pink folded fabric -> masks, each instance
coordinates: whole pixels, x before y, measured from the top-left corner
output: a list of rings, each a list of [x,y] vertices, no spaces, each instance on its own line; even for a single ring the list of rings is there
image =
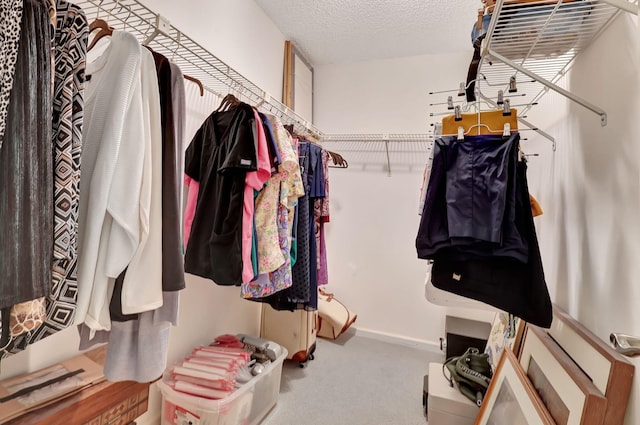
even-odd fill
[[[224,391],[233,391],[235,388],[235,381],[230,381],[225,379],[209,380],[211,379],[200,378],[188,375],[184,375],[177,372],[173,371],[170,375],[173,380],[177,382],[178,381],[186,382],[198,385],[205,387],[219,390]]]
[[[197,356],[213,358],[218,359],[235,360],[239,362],[244,363],[248,362],[247,358],[243,356],[239,356],[234,354],[217,352],[209,350],[198,348],[192,352],[192,356]]]
[[[218,375],[226,377],[234,378],[237,374],[237,368],[231,368],[221,367],[209,364],[204,364],[196,362],[188,361],[182,361],[181,367],[198,371],[200,371]]]
[[[173,366],[172,372],[183,375],[188,376],[205,379],[213,380],[217,380],[224,379],[233,380],[235,376],[224,373],[215,373],[197,370],[184,367],[180,366]]]
[[[192,353],[194,355],[205,355],[209,357],[231,358],[240,359],[248,363],[250,361],[251,355],[249,352],[242,350],[236,352],[230,351],[225,351],[217,347],[203,346],[195,349]]]
[[[243,364],[235,359],[219,359],[212,357],[189,356],[183,360],[194,364],[198,364],[202,365],[215,367],[231,372],[236,372]]]
[[[191,383],[182,381],[174,381],[167,383],[170,387],[179,392],[209,399],[221,399],[226,397],[230,395],[232,391],[223,391],[205,387]]]

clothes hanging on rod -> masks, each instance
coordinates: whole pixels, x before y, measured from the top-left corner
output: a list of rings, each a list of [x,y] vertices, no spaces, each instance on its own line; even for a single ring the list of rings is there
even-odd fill
[[[278,120],[272,116],[265,116],[272,126],[276,150],[280,157],[280,164],[256,199],[256,214],[255,218],[257,242],[257,256],[258,272],[255,278],[241,285],[241,295],[247,299],[264,297],[291,287],[292,283],[292,270],[291,253],[292,239],[291,232],[298,198],[304,195],[304,189],[297,154],[294,149],[294,141]]]
[[[46,289],[43,298],[17,306],[37,311],[42,320],[60,320],[50,315],[68,313],[64,324],[41,326],[24,336],[14,337],[0,354],[4,357],[75,322],[79,327],[82,350],[101,342],[109,342],[104,374],[111,380],[149,381],[158,378],[166,364],[169,325],[177,323],[178,291],[185,286],[181,253],[182,238],[192,237],[184,246],[188,260],[199,221],[198,207],[193,215],[194,231],[180,235],[180,188],[182,184],[181,134],[184,117],[184,97],[181,108],[176,86],[184,90],[183,76],[179,68],[164,57],[141,47],[134,35],[115,29],[97,42],[91,56],[99,56],[85,68],[89,26],[82,10],[60,0],[56,2],[55,62],[56,68],[54,120],[60,119],[59,129],[51,139],[57,152],[56,167],[71,173],[71,180],[59,173],[49,186],[56,201],[56,240],[52,229],[48,252],[54,254],[54,293]],[[303,251],[295,244],[297,202],[305,194],[299,160],[306,157],[309,189],[306,211],[298,222],[307,229],[308,274],[314,275],[315,283],[300,280],[294,300],[309,309],[317,306],[317,276],[326,257],[321,226],[328,214],[316,200],[326,188],[327,153],[314,145],[298,157],[297,147],[277,118],[263,115],[244,103],[215,115],[240,126],[249,147],[251,168],[240,151],[237,164],[230,164],[225,194],[237,195],[240,214],[228,222],[241,223],[229,229],[241,235],[231,250],[221,248],[214,258],[223,260],[238,247],[240,285],[243,268],[250,283],[265,275],[269,281],[261,296],[294,286],[292,266]],[[185,171],[196,185],[196,208],[211,188],[207,179],[194,179],[194,168],[205,170],[207,163],[187,160]],[[227,118],[244,108],[250,124]],[[280,175],[274,182],[275,193],[267,196],[265,184],[275,175]],[[268,216],[267,232],[259,230],[255,223],[261,216]],[[3,337],[9,333],[6,308],[3,315]],[[113,29],[114,7],[104,24]],[[259,268],[266,254],[277,260]],[[234,165],[240,168],[242,177],[234,176]],[[57,203],[66,194],[70,205]],[[276,209],[266,207],[275,196]],[[45,6],[50,0],[29,0]],[[235,152],[224,152],[227,161]],[[317,203],[321,213],[313,215]],[[82,182],[80,186],[80,161],[82,165]],[[308,176],[314,171],[320,179]]]
[[[77,239],[80,173],[80,159],[82,139],[84,100],[84,75],[87,44],[88,23],[84,14],[80,8],[63,0],[57,0],[56,5],[57,23],[54,38],[54,64],[52,138],[54,151],[54,243],[51,290],[42,304],[37,300],[15,305],[11,309],[12,322],[20,327],[10,333],[14,338],[0,355],[4,356],[24,349],[29,345],[68,327],[73,323],[76,302],[75,295],[77,291]]]
[[[211,114],[199,129],[186,151],[186,162],[185,173],[192,179],[200,183],[194,216],[185,255],[185,271],[212,280],[219,285],[238,285],[242,283],[242,224],[246,172],[258,170],[258,161],[252,128],[254,117],[253,109],[249,105],[242,103],[234,109]]]
[[[159,260],[157,247],[147,246],[150,235],[157,236],[149,231],[162,223],[156,209],[150,210],[160,201],[158,181],[152,181],[152,167],[158,165],[159,147],[152,147],[152,137],[155,142],[161,132],[157,80],[151,54],[142,48],[131,34],[115,30],[106,51],[87,67],[86,107],[85,114],[86,123],[83,138],[79,244],[81,254],[78,273],[79,287],[76,324],[88,326],[92,335],[96,330],[110,330],[108,307],[114,280],[128,267],[127,277],[139,273],[139,269],[129,267],[133,260],[142,265],[148,255]],[[138,288],[138,303],[126,303],[128,308],[143,307],[148,304],[157,307],[161,304],[161,274],[156,270],[149,270],[149,286]]]
[[[322,164],[322,168],[324,176],[324,197],[317,197],[314,201],[314,227],[317,252],[318,286],[328,285],[328,274],[327,257],[325,237],[325,228],[324,224],[330,222],[329,181],[329,162],[332,158],[331,152],[323,149],[321,158]]]
[[[24,3],[13,85],[7,109],[7,125],[0,154],[0,168],[2,175],[0,187],[0,241],[0,269],[2,297],[3,321],[9,320],[11,306],[51,294],[51,285],[53,242],[53,186],[52,125],[51,36],[48,4],[38,0],[29,0]],[[6,344],[9,338],[8,333],[3,333],[2,340]]]
[[[264,127],[261,119],[257,111],[253,108],[253,119],[252,124],[253,134],[257,139],[257,145],[256,149],[257,159],[257,170],[253,171],[247,172],[245,179],[242,225],[242,262],[243,266],[242,275],[242,282],[248,282],[254,279],[259,273],[259,261],[257,261],[258,248],[255,224],[255,217],[256,197],[270,178],[272,166],[269,154],[268,144]],[[276,252],[280,251],[276,248]]]
[[[161,375],[166,365],[169,331],[170,326],[177,324],[179,292],[184,286],[184,274],[182,270],[180,220],[180,188],[181,182],[182,142],[185,114],[183,77],[181,71],[161,55],[146,48],[140,48],[141,56],[140,76],[143,83],[143,110],[149,109],[148,118],[142,121],[151,127],[151,155],[146,154],[146,163],[151,163],[150,182],[151,194],[148,207],[149,223],[146,244],[140,243],[128,267],[117,277],[110,303],[110,328],[95,331],[86,326],[80,327],[81,349],[86,349],[99,342],[109,342],[104,369],[105,376],[111,380],[134,380],[147,383]],[[160,305],[149,305],[142,311],[128,310],[127,278],[143,282],[141,277],[136,278],[141,272],[150,275],[148,263],[152,258],[156,274],[148,289],[157,297],[160,293]],[[120,35],[119,31],[115,31],[109,49]],[[149,108],[145,107],[145,93],[149,98]]]
[[[18,46],[21,34],[21,26],[23,10],[23,1],[3,0],[0,3],[0,33],[5,34],[0,41],[0,61],[3,65],[0,75],[0,150],[2,147],[5,130],[6,130],[8,109],[14,79],[16,62],[18,55]]]
[[[319,279],[318,245],[316,239],[314,210],[315,200],[326,197],[324,167],[322,161],[323,151],[320,147],[310,142],[300,141],[298,147],[299,160],[302,171],[302,181],[304,188],[304,195],[298,199],[298,204],[295,212],[292,251],[292,286],[267,297],[257,300],[268,303],[277,310],[289,310],[302,309],[313,310],[317,309],[317,291]]]
[[[157,72],[159,86],[162,133],[162,167],[155,167],[162,172],[162,245],[162,280],[163,302],[162,307],[154,311],[155,314],[161,314],[170,322],[175,324],[177,320],[179,296],[177,292],[185,288],[185,283],[181,245],[180,218],[180,208],[181,204],[180,191],[181,181],[178,177],[183,159],[181,122],[184,121],[185,108],[184,99],[184,86],[180,69],[172,65],[168,59],[159,53],[152,52]],[[125,272],[118,277],[111,300],[110,313],[112,321],[125,321],[137,319],[138,314],[124,314],[122,306],[122,294]]]
[[[162,251],[163,258],[162,267],[162,285],[163,291],[178,291],[185,288],[181,242],[181,232],[180,211],[182,207],[181,199],[182,177],[181,173],[184,156],[182,145],[183,136],[182,128],[185,112],[185,105],[183,77],[181,70],[160,53],[153,52],[160,89],[160,97],[162,128],[162,217]]]
[[[186,180],[189,190],[185,219],[186,270],[211,279],[217,284],[240,285],[242,298],[278,304],[284,303],[286,309],[303,308],[316,309],[318,277],[324,271],[323,281],[328,281],[326,274],[326,249],[322,242],[322,228],[328,216],[328,206],[318,202],[326,193],[327,182],[325,177],[330,155],[315,144],[294,140],[277,118],[259,113],[243,103],[238,103],[227,95],[217,110],[205,122],[188,148]],[[189,173],[194,164],[202,164],[198,155],[216,134],[228,134],[224,127],[213,132],[206,129],[225,115],[239,114],[226,120],[236,129],[244,129],[239,135],[245,138],[234,141],[244,145],[248,151],[244,158],[253,158],[254,168],[245,173],[242,196],[236,195],[236,203],[242,202],[241,214],[242,222],[233,226],[233,239],[242,241],[233,245],[234,280],[216,281],[216,273],[223,278],[225,269],[229,267],[228,257],[214,256],[211,252],[205,257],[201,252],[212,249],[203,243],[200,232],[206,225],[205,220],[212,216],[212,208],[223,204],[219,202],[204,202],[203,185],[215,186],[220,176]],[[224,163],[237,161],[227,155],[242,148],[230,147],[221,152],[217,160]],[[233,208],[224,207],[228,218],[232,211],[239,211],[237,206]],[[307,191],[302,181],[307,181]],[[201,262],[195,261],[200,256]]]
[[[81,9],[60,0],[56,2],[57,25],[54,40],[54,57],[48,51],[28,63],[42,69],[54,59],[56,73],[52,90],[42,88],[41,93],[54,93],[53,136],[48,137],[55,150],[55,168],[32,162],[53,179],[45,193],[53,193],[53,200],[37,202],[55,225],[55,230],[40,233],[52,243],[47,254],[40,257],[45,261],[53,256],[53,292],[50,278],[22,280],[48,283],[47,298],[12,306],[17,313],[34,320],[34,311],[47,311],[45,324],[36,323],[29,333],[17,337],[10,332],[7,308],[3,315],[3,357],[68,326],[72,322],[79,324],[82,349],[100,342],[109,342],[104,372],[108,379],[150,381],[160,376],[166,365],[169,326],[177,322],[179,292],[184,286],[180,223],[183,122],[185,118],[184,82],[181,71],[162,56],[141,47],[133,35],[117,30],[98,44],[108,44],[98,58],[85,69],[88,24]],[[28,103],[44,107],[42,113],[28,115],[40,119],[47,117],[46,98]],[[40,27],[49,29],[48,8],[43,7],[42,20]],[[79,193],[80,157],[82,161],[83,193]],[[51,87],[46,78],[39,76],[40,83]],[[4,178],[0,193],[10,187]],[[20,75],[37,75],[24,68]],[[13,152],[6,143],[2,153]],[[21,102],[15,101],[9,107],[21,107]],[[52,158],[50,145],[43,150]],[[84,94],[85,74],[87,79],[86,100]],[[24,84],[18,77],[15,87]],[[34,19],[26,18],[22,21],[29,23]]]

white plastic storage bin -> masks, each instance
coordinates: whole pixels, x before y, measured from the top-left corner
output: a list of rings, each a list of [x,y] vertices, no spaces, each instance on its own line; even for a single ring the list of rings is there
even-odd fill
[[[162,425],[257,425],[276,404],[279,394],[283,362],[287,355],[287,351],[283,346],[282,351],[275,361],[268,365],[262,373],[243,385],[226,398],[218,400],[210,400],[178,392],[161,381],[157,382],[163,396],[162,407]]]

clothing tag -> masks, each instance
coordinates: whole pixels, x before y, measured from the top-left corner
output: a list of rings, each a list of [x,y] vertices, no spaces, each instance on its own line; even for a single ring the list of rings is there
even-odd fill
[[[245,166],[249,166],[253,163],[251,162],[253,161],[245,159],[241,159],[240,162],[241,165]]]
[[[457,281],[460,281],[462,276],[460,274],[454,273],[453,274],[452,278]]]

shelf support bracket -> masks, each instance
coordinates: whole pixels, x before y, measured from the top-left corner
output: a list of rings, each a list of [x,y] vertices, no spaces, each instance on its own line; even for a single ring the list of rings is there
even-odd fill
[[[638,4],[634,4],[634,2],[630,2],[626,0],[601,0],[604,2],[611,5],[619,8],[633,14],[638,15],[639,9],[639,8]]]
[[[391,166],[389,150],[389,136],[385,134],[383,136],[385,147],[386,156],[388,169],[388,177],[391,177]]]
[[[495,52],[490,49],[486,49],[486,54],[502,62],[516,70],[528,76],[554,91],[564,96],[590,110],[600,116],[601,126],[607,126],[607,115],[605,111],[576,95],[543,78],[521,66],[509,59]]]

